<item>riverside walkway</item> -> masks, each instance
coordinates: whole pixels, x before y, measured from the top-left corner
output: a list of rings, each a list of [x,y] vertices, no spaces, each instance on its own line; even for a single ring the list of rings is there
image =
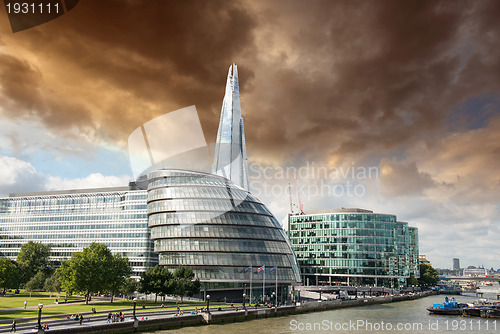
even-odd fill
[[[165,329],[196,325],[242,321],[264,317],[271,317],[299,313],[319,311],[338,308],[353,307],[394,302],[424,297],[434,293],[428,291],[419,293],[404,295],[393,295],[373,297],[369,297],[347,300],[311,301],[294,305],[275,307],[246,307],[248,309],[216,306],[210,307],[210,312],[199,312],[195,314],[195,308],[183,308],[184,315],[177,315],[176,309],[156,309],[148,311],[141,309],[136,311],[136,318],[135,322],[132,313],[128,308],[125,313],[125,318],[123,322],[108,322],[107,314],[89,315],[84,314],[84,320],[80,326],[79,321],[69,319],[41,320],[42,325],[46,322],[50,329],[40,333],[111,333],[128,333],[140,331]],[[37,333],[37,321],[17,324],[17,333]],[[7,333],[10,329],[10,325],[0,325],[0,333]]]

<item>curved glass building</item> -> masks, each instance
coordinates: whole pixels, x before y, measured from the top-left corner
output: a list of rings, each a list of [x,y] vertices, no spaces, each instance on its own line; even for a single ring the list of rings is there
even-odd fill
[[[290,244],[280,224],[264,205],[247,191],[221,176],[199,172],[180,170],[157,170],[148,175],[148,219],[155,251],[159,254],[159,264],[174,269],[180,265],[189,266],[202,283],[202,290],[239,289],[250,288],[250,284],[254,284],[253,296],[262,295],[262,284],[265,278],[273,290],[277,278],[278,284],[283,286],[297,283],[300,279],[298,267]]]

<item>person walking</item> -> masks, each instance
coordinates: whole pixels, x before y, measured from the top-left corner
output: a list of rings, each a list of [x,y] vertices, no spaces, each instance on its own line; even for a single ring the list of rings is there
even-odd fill
[[[111,317],[112,315],[110,311],[108,314],[107,321],[107,323],[110,323],[111,321]]]
[[[12,332],[12,331],[16,332],[16,323],[15,319],[13,319],[10,332]]]
[[[79,324],[82,325],[83,317],[83,315],[80,315]]]
[[[25,299],[24,304],[24,308],[25,310],[27,306],[27,302]]]

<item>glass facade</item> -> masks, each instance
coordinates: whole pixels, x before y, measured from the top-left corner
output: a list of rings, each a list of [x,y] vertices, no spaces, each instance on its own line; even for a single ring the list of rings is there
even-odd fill
[[[159,263],[169,268],[174,268],[180,265],[190,266],[206,289],[227,288],[240,288],[249,283],[251,276],[254,282],[263,282],[264,277],[270,283],[274,284],[276,276],[280,285],[296,284],[300,279],[298,267],[290,245],[282,228],[276,219],[263,204],[245,190],[223,177],[207,173],[176,170],[159,170],[149,174],[148,197],[148,206],[149,224],[155,251],[159,253]],[[264,266],[268,269],[257,272],[260,266]],[[253,271],[245,270],[251,266]],[[277,270],[270,271],[275,266]]]
[[[128,258],[131,264],[134,277],[138,278],[140,273],[145,271],[149,267],[158,263],[158,256],[154,253],[147,222],[147,190],[138,190],[132,185],[128,187],[61,191],[21,194],[12,194],[7,198],[0,198],[0,256],[15,260],[23,244],[29,241],[39,242],[51,245],[51,253],[50,260],[57,266],[63,261],[69,259],[74,252],[80,251],[94,242],[106,244],[112,253],[118,253]]]
[[[237,66],[234,64],[230,66],[227,78],[225,93],[222,107],[213,163],[212,173],[226,177],[238,186],[246,190],[249,189],[247,157],[243,121],[241,114],[238,74]]]
[[[418,257],[418,230],[409,226],[404,222],[398,222],[395,215],[378,214],[368,210],[354,209],[341,209],[324,212],[290,215],[288,228],[289,238],[298,261],[303,279],[306,284],[364,284],[393,286],[403,286],[410,275],[418,276],[418,266],[414,262]]]

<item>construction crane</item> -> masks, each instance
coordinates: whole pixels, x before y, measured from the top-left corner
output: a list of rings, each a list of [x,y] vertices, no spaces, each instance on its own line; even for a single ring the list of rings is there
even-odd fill
[[[303,214],[304,213],[303,209],[303,205],[300,198],[300,188],[298,184],[298,180],[296,178],[296,185],[298,198],[299,204],[299,210],[300,214]]]
[[[293,210],[292,192],[291,191],[291,184],[289,181],[289,192],[290,208],[290,213],[292,214],[294,213]]]

